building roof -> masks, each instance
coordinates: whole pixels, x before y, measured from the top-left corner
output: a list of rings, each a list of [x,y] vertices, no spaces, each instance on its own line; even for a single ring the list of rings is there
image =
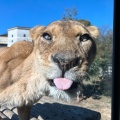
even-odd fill
[[[7,37],[9,35],[6,33],[2,34],[1,33],[0,38],[2,36],[3,37]]]
[[[18,26],[11,28],[9,28],[8,31],[10,30],[17,29],[27,30],[31,29],[31,27],[27,27]]]

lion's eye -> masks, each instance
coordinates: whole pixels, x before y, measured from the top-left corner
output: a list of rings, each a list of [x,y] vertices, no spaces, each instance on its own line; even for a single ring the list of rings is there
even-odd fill
[[[84,42],[90,39],[90,36],[88,34],[84,34],[79,38],[80,42]]]
[[[48,33],[43,33],[42,37],[45,39],[50,41],[52,38]]]

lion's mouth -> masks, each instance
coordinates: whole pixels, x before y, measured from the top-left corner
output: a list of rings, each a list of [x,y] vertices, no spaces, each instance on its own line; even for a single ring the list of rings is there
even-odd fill
[[[73,69],[74,68],[78,67],[78,66],[80,67],[82,59],[81,61],[80,58],[81,57],[71,57],[67,58],[69,57],[66,58],[67,55],[65,54],[64,56],[63,52],[60,53],[53,56],[52,57],[53,60],[58,66],[61,70],[62,71],[62,75],[58,78],[53,79],[49,80],[48,80],[50,84],[50,86],[54,86],[60,90],[67,90],[75,88],[77,88],[78,82],[74,82],[73,79],[72,81],[70,77],[70,79],[65,77],[66,72]],[[65,51],[70,54],[67,56],[71,55],[70,52],[71,51]]]
[[[50,79],[49,82],[50,86],[54,86],[60,90],[64,90],[75,89],[78,87],[78,82],[75,82],[66,78],[57,78],[53,79]]]

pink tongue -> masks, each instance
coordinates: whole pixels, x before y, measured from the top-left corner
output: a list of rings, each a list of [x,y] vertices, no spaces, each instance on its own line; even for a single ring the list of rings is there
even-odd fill
[[[58,89],[62,90],[66,90],[70,88],[73,82],[73,81],[70,80],[65,78],[56,78],[55,80],[54,78],[54,83]]]

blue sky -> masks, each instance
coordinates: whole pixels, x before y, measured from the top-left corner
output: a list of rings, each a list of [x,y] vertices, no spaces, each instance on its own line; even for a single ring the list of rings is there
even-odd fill
[[[114,0],[0,0],[0,34],[6,33],[8,28],[14,27],[16,26],[20,26],[33,27],[37,25],[45,25],[45,26],[51,22],[57,20],[61,20],[63,14],[66,8],[71,8],[76,7],[77,11],[78,9],[78,14],[76,17],[79,19],[85,19],[89,20],[92,24],[98,27],[108,26],[111,28],[113,28],[113,8]]]

